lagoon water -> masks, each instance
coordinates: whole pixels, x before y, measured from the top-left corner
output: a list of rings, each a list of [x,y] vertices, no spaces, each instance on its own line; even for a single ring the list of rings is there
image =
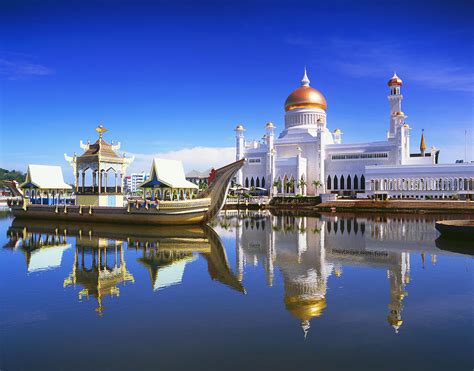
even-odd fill
[[[298,369],[455,370],[472,369],[474,342],[473,316],[474,266],[468,243],[442,241],[434,229],[435,215],[350,215],[328,214],[312,217],[228,213],[215,220],[210,227],[157,228],[109,225],[79,225],[14,220],[6,213],[0,220],[0,370],[147,370],[214,369],[227,370]]]

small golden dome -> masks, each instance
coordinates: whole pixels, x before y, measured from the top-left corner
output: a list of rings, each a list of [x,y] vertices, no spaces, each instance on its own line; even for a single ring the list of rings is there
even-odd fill
[[[408,124],[404,124],[403,127],[409,129],[410,127]]]
[[[239,124],[238,124],[235,129],[237,131],[243,131],[244,129],[243,125]]]
[[[388,85],[389,87],[398,86],[402,86],[403,82],[402,81],[397,75],[395,72],[394,74],[390,80],[388,81]]]
[[[314,299],[302,299],[298,297],[285,297],[285,303],[286,309],[295,317],[303,321],[310,321],[312,318],[321,316],[323,311],[326,307],[326,298]]]
[[[400,111],[398,112],[396,112],[392,115],[397,116],[405,116],[404,112]]]
[[[387,319],[388,323],[393,326],[399,327],[403,324],[403,320],[397,318],[393,316],[388,316]]]
[[[274,124],[272,122],[268,122],[266,125],[267,130],[268,129],[272,129],[275,128]]]
[[[334,134],[341,134],[341,130],[338,128],[337,127],[334,131]]]

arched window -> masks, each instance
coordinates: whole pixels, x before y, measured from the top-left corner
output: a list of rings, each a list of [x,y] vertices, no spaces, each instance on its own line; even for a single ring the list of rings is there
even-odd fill
[[[266,178],[262,177],[261,186],[263,188],[265,188],[265,179]]]
[[[337,190],[338,188],[338,180],[337,176],[334,176],[334,188],[332,189]]]
[[[345,182],[343,174],[340,179],[340,189],[343,190],[345,189]]]
[[[329,191],[332,187],[332,181],[331,176],[328,176],[327,179],[327,188]]]
[[[361,190],[365,190],[365,178],[363,174],[361,177],[360,186]]]
[[[253,177],[252,176],[250,183],[251,187],[254,187],[255,186],[255,182]]]
[[[351,182],[352,184],[351,180],[351,176],[349,175],[348,174],[347,181],[347,189],[350,190],[352,189],[352,185]]]
[[[248,188],[249,188],[249,182],[248,177],[246,177],[245,182],[245,187]]]
[[[360,189],[359,188],[359,184],[357,175],[355,175],[354,180],[354,190]]]
[[[256,179],[256,187],[260,187],[260,180],[258,176]]]

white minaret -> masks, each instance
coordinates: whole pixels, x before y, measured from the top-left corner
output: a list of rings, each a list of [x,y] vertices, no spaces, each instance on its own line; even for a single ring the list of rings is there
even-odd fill
[[[244,150],[245,150],[244,133],[244,129],[243,125],[239,124],[240,125],[237,125],[235,129],[236,135],[236,161],[243,159],[245,155]],[[240,169],[236,175],[236,181],[239,185],[243,185],[243,176],[242,169]]]
[[[273,186],[274,179],[275,173],[275,161],[274,138],[274,131],[275,127],[272,122],[268,122],[265,127],[266,129],[266,137],[267,151],[266,174],[267,172],[266,178],[268,182],[267,189],[272,190]]]
[[[390,91],[388,98],[390,106],[390,128],[388,134],[388,138],[395,138],[399,128],[403,125],[404,121],[404,115],[401,107],[401,103],[404,96],[401,93],[401,87],[403,83],[401,79],[395,73],[392,77],[388,82],[388,84]]]

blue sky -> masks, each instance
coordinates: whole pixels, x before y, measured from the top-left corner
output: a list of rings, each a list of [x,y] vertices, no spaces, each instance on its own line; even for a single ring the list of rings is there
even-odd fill
[[[303,67],[307,66],[312,86],[323,92],[328,102],[328,128],[342,128],[345,143],[384,139],[388,125],[387,81],[395,69],[404,82],[404,111],[412,128],[412,151],[418,148],[420,132],[424,127],[427,146],[435,145],[441,149],[441,162],[451,162],[464,156],[464,133],[467,128],[472,139],[474,74],[473,69],[474,4],[470,1],[399,1],[395,2],[373,1],[202,1],[4,1],[0,2],[0,36],[1,130],[0,167],[25,169],[28,163],[64,164],[63,153],[80,153],[79,140],[96,139],[94,128],[101,122],[108,128],[107,140],[122,141],[122,149],[137,156],[134,170],[149,166],[149,159],[156,154],[182,159],[186,168],[206,168],[233,159],[234,125],[244,123],[247,138],[261,138],[266,121],[275,122],[278,131],[282,129],[284,116],[283,104],[288,94],[299,85]],[[472,157],[471,138],[468,146]]]

